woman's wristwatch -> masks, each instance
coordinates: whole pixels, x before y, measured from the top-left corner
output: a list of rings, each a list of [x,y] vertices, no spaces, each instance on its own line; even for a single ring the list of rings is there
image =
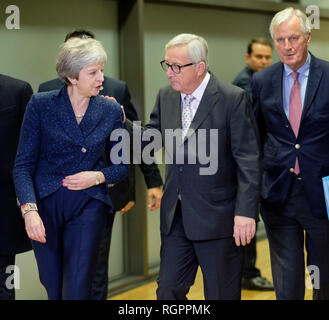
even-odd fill
[[[37,205],[34,203],[27,203],[21,206],[22,217],[24,218],[25,214],[31,211],[38,211]]]
[[[99,185],[100,183],[100,181],[99,172],[96,172],[95,175],[95,185]]]

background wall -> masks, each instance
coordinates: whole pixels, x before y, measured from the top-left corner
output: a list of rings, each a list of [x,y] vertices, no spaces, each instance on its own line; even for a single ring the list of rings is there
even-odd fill
[[[35,92],[40,83],[55,78],[56,74],[55,68],[57,51],[59,46],[64,40],[65,35],[69,32],[78,28],[82,28],[93,31],[98,39],[102,42],[108,55],[108,62],[105,68],[105,74],[118,78],[119,72],[117,14],[117,6],[115,1],[101,0],[72,0],[68,1],[60,0],[55,1],[33,0],[1,0],[0,9],[0,33],[1,47],[0,58],[0,72],[29,81]],[[5,12],[6,7],[13,4],[17,5],[20,10],[21,29],[17,30],[7,30],[5,27],[5,21],[8,16]]]

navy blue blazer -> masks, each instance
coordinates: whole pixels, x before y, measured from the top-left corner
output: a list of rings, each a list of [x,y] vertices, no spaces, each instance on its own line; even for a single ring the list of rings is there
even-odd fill
[[[302,116],[298,137],[295,136],[283,108],[282,84],[283,64],[280,62],[254,74],[253,79],[253,101],[263,147],[262,161],[263,165],[263,176],[261,196],[263,205],[273,207],[282,205],[287,197],[294,173],[291,172],[295,165],[296,155],[298,157],[301,175],[306,195],[313,215],[319,218],[327,218],[322,182],[322,177],[329,175],[329,63],[311,55],[311,62]]]
[[[102,171],[106,179],[106,183],[83,190],[90,196],[111,206],[111,201],[106,190],[106,185],[113,184],[125,177],[128,173],[127,165],[123,164],[114,165],[110,163],[105,169],[103,157],[105,149],[110,150],[117,143],[110,140],[111,131],[122,127],[123,114],[119,104],[99,96],[91,97],[85,116],[79,125],[77,124],[67,91],[67,87],[63,85],[62,89],[33,95],[27,107],[23,122],[14,170],[14,177],[16,192],[20,204],[34,202],[47,196],[54,192],[62,186],[62,180],[65,176],[75,174],[84,171]]]
[[[120,105],[123,105],[126,117],[132,121],[138,121],[139,119],[137,112],[131,101],[131,99],[127,84],[125,82],[109,77],[104,76],[103,89],[99,94],[106,96],[114,97]],[[130,201],[136,201],[135,188],[135,177],[134,166],[129,166],[129,177],[116,184],[112,187],[108,189],[111,197],[114,211],[120,210]],[[142,160],[139,166],[143,174],[147,188],[152,188],[160,186],[163,184],[159,170],[156,164],[145,164]],[[38,92],[50,91],[52,90],[59,89],[63,86],[63,82],[57,78],[40,84]],[[130,158],[132,158],[131,154]]]

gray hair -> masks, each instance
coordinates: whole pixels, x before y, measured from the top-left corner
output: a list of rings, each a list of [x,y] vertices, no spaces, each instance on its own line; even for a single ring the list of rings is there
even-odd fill
[[[290,19],[294,16],[298,17],[300,21],[301,30],[303,34],[304,37],[307,38],[308,33],[311,32],[311,26],[309,20],[305,14],[300,10],[289,7],[275,14],[271,22],[269,30],[272,38],[274,41],[274,29],[275,29],[282,23]]]
[[[208,46],[207,42],[203,37],[192,34],[188,34],[184,33],[176,36],[167,43],[165,48],[167,49],[173,47],[183,46],[187,46],[188,50],[189,57],[191,60],[191,62],[197,63],[203,61],[206,65],[207,70],[208,68]]]
[[[60,46],[57,58],[56,69],[59,79],[69,85],[70,83],[67,77],[78,79],[79,74],[82,68],[89,65],[94,64],[105,64],[107,60],[107,56],[105,51],[101,43],[97,40],[90,38],[71,38]]]

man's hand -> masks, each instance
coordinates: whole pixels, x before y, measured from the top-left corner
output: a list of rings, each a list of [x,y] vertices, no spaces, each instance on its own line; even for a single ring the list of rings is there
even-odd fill
[[[42,221],[37,211],[30,211],[24,215],[25,224],[25,228],[30,239],[43,243],[46,243],[46,235],[44,226]]]
[[[126,117],[124,109],[124,106],[121,105],[120,107],[121,107],[123,114],[123,119],[122,123],[125,123],[126,121]]]
[[[126,119],[125,111],[124,110],[124,106],[121,105],[121,107],[123,114],[123,123],[125,123]],[[117,102],[117,101],[114,97],[104,96],[103,97],[109,100],[111,100],[115,102]]]
[[[135,201],[129,201],[125,207],[120,210],[120,214],[123,214],[128,211],[135,205]]]
[[[102,96],[105,98],[112,101],[117,102],[117,101],[114,97],[106,96]]]
[[[162,195],[162,191],[161,187],[156,187],[148,189],[148,207],[152,212],[160,207]]]
[[[252,238],[254,237],[256,229],[256,224],[255,219],[242,216],[235,216],[234,221],[234,232],[233,237],[235,238],[235,242],[237,246],[249,244]]]

